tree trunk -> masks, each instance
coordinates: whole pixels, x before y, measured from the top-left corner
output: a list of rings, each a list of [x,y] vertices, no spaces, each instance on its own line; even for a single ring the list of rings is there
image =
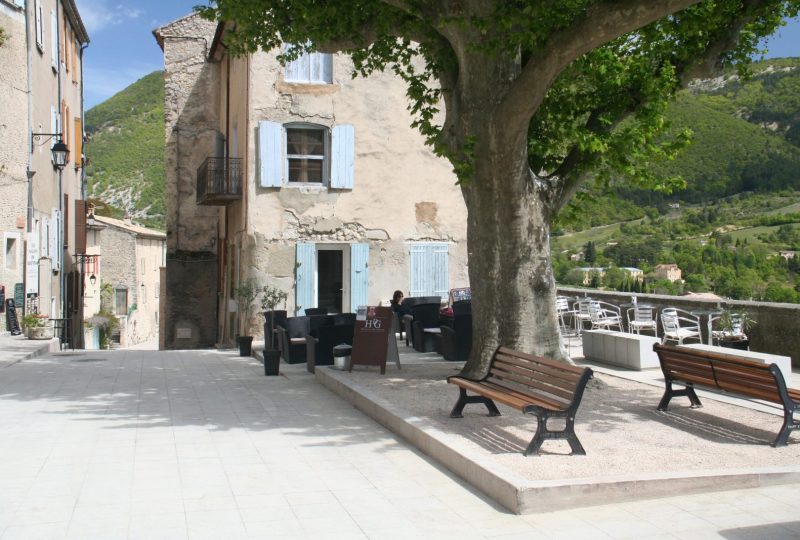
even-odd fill
[[[478,144],[475,149],[475,173],[471,182],[462,188],[468,212],[468,230],[469,272],[473,306],[473,351],[462,373],[475,378],[484,374],[494,351],[500,345],[551,358],[569,361],[559,332],[555,304],[556,288],[550,260],[550,220],[551,210],[546,185],[532,174],[528,166],[526,132],[520,137],[510,137],[508,132],[484,127],[478,135]],[[482,126],[490,126],[494,123],[488,118]],[[520,139],[510,144],[508,139]]]

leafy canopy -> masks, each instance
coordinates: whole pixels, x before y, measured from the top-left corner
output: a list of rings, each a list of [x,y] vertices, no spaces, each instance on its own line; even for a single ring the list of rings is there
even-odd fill
[[[564,203],[590,171],[605,183],[618,174],[643,187],[667,190],[680,183],[678,178],[657,177],[649,166],[654,161],[670,159],[691,140],[687,130],[664,139],[666,104],[689,79],[730,65],[746,69],[761,37],[774,33],[784,18],[797,15],[799,1],[737,0],[676,1],[644,0],[527,0],[488,2],[462,2],[350,0],[319,2],[312,0],[218,0],[216,6],[196,8],[207,18],[230,22],[226,43],[234,54],[295,44],[281,58],[292,59],[304,50],[344,51],[354,59],[354,77],[389,68],[405,80],[414,124],[439,154],[449,157],[461,182],[472,181],[475,135],[460,120],[471,106],[493,107],[513,94],[500,87],[490,101],[479,103],[464,81],[473,80],[485,61],[515,59],[518,68],[508,78],[522,80],[526,69],[572,52],[559,47],[565,35],[604,11],[618,10],[619,17],[636,16],[647,8],[662,3],[663,17],[592,47],[565,64],[552,79],[524,83],[546,85],[545,99],[522,114],[529,123],[529,163],[536,176],[566,181]],[[445,124],[436,124],[440,106],[445,105]],[[602,23],[623,27],[626,22],[610,17]]]

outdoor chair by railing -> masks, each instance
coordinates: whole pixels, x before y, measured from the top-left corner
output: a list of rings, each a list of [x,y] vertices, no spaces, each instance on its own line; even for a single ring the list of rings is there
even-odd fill
[[[584,298],[585,299],[580,299],[574,304],[574,308],[572,314],[575,325],[575,330],[577,335],[580,335],[586,322],[591,322],[590,306],[592,302],[592,300]]]
[[[598,301],[592,301],[588,304],[592,330],[610,330],[615,327],[619,332],[623,331],[622,326],[622,320],[620,308],[617,306],[606,302]]]
[[[702,338],[699,318],[684,310],[673,308],[664,308],[661,313],[661,320],[664,333],[662,339],[662,344],[671,341],[677,342],[678,345],[683,345],[684,341],[692,339],[702,343]]]
[[[567,317],[570,317],[574,319],[575,312],[569,308],[569,298],[564,296],[558,296],[556,299],[556,310],[560,329],[562,336],[568,335]]]
[[[628,326],[630,334],[631,333],[641,334],[641,332],[652,332],[655,337],[657,334],[657,325],[654,308],[648,307],[635,306],[627,309]]]

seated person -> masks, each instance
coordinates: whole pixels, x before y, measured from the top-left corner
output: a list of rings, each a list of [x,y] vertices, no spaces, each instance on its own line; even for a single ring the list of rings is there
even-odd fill
[[[392,299],[390,303],[393,311],[397,313],[398,318],[402,319],[403,315],[409,315],[411,314],[410,310],[406,307],[401,304],[404,298],[404,294],[400,290],[396,290],[393,294]]]

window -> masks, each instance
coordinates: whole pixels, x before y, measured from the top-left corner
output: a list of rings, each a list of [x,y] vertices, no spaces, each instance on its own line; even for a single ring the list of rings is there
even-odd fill
[[[16,237],[12,237],[6,236],[5,241],[5,252],[4,265],[7,270],[16,270],[18,267],[18,242]]]
[[[310,126],[287,126],[285,130],[288,168],[288,182],[323,183],[326,178],[325,170],[326,160],[326,129]]]
[[[115,291],[115,314],[119,316],[126,316],[128,309],[128,290],[125,288],[116,288]]]
[[[327,53],[311,52],[306,52],[296,59],[286,64],[284,78],[286,82],[313,84],[332,84],[332,55]]]
[[[259,174],[261,187],[281,187],[285,184],[292,183],[296,185],[308,184],[327,185],[334,189],[352,189],[354,181],[355,136],[353,126],[348,124],[337,125],[330,129],[319,125],[295,123],[283,125],[275,122],[261,121],[259,125]]]
[[[43,15],[43,9],[41,4],[41,0],[36,0],[35,5],[35,22],[36,44],[40,51],[42,51],[44,47]]]
[[[58,30],[58,22],[55,10],[51,10],[51,62],[53,70],[57,72],[58,70],[59,51]]]
[[[438,295],[443,298],[447,297],[449,292],[448,259],[448,244],[442,243],[425,242],[410,245],[410,261],[411,279],[410,296],[434,296]]]

